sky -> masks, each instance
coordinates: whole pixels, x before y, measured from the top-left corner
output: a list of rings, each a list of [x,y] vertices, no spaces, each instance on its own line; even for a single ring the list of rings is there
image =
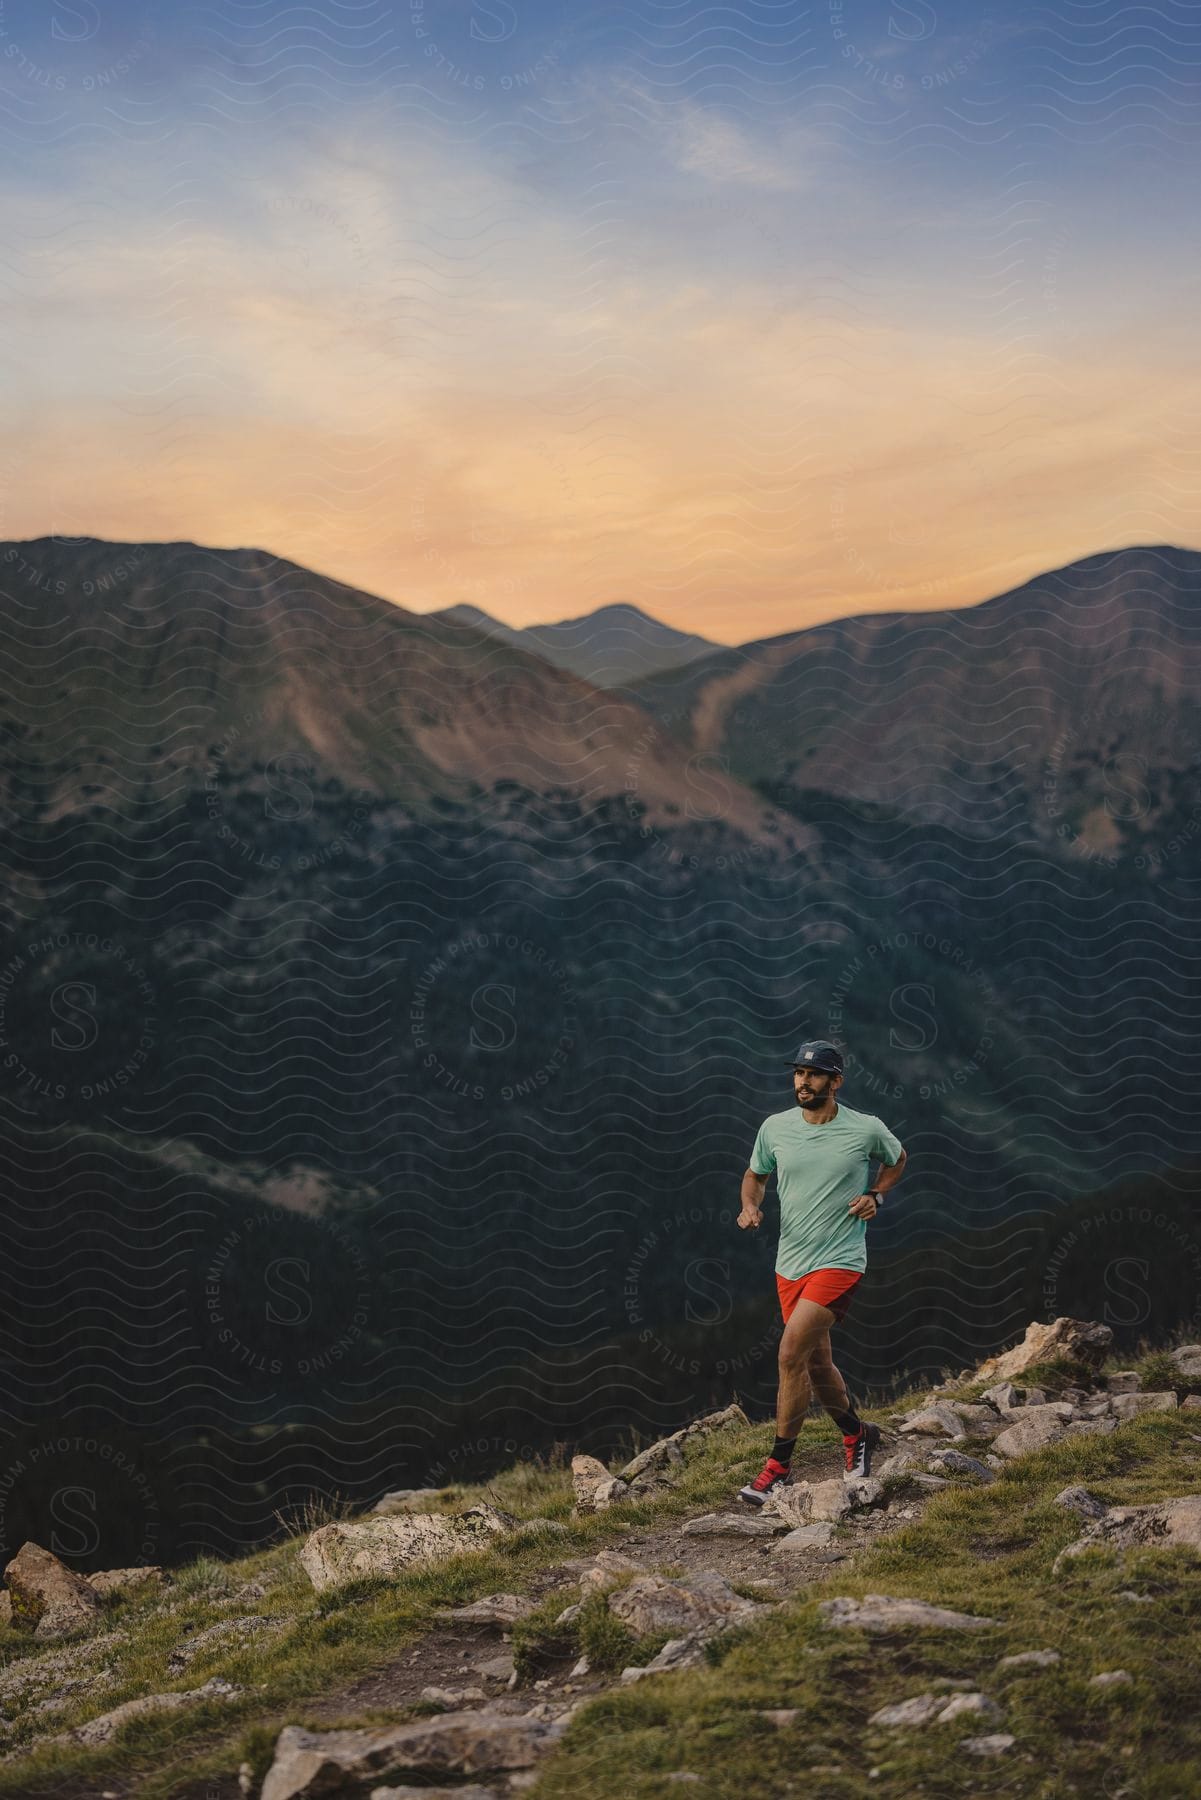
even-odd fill
[[[616,600],[729,644],[856,613],[963,605],[1102,549],[1161,542],[1201,548],[1198,171],[1201,7],[1076,0],[988,7],[846,0],[634,0],[600,6],[501,0],[158,0],[0,0],[0,383],[0,538],[61,534],[258,546],[422,612],[466,600],[515,626],[575,616]]]

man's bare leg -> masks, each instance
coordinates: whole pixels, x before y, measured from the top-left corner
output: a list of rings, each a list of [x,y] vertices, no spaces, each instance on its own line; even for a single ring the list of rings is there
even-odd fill
[[[852,1411],[851,1399],[843,1377],[833,1361],[828,1328],[814,1347],[808,1366],[813,1392],[819,1404],[831,1414],[846,1415]]]
[[[866,1468],[870,1468],[870,1455],[881,1437],[875,1426],[866,1427],[850,1398],[844,1379],[833,1361],[828,1331],[815,1347],[809,1360],[809,1373],[814,1395],[843,1434],[844,1445],[866,1432],[869,1436]]]
[[[798,1434],[814,1391],[810,1373],[811,1358],[824,1341],[829,1355],[829,1329],[835,1318],[831,1309],[801,1298],[797,1304],[782,1334],[778,1354],[779,1377],[776,1429],[778,1439],[794,1439]]]

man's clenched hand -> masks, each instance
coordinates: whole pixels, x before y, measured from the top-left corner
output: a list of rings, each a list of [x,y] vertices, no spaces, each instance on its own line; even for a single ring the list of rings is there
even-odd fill
[[[742,1229],[757,1229],[762,1222],[763,1214],[761,1209],[744,1205],[737,1218],[737,1224]]]

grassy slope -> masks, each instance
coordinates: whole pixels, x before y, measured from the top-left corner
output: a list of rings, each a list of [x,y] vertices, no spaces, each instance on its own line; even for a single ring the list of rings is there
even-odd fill
[[[714,1666],[635,1685],[591,1703],[532,1789],[534,1800],[579,1795],[640,1800],[682,1791],[664,1777],[684,1769],[703,1775],[687,1792],[743,1800],[752,1765],[755,1795],[860,1796],[912,1796],[1121,1794],[1156,1800],[1196,1795],[1201,1777],[1201,1731],[1192,1698],[1201,1686],[1201,1567],[1188,1552],[1092,1553],[1051,1581],[1054,1554],[1078,1534],[1079,1520],[1049,1502],[1060,1487],[1080,1480],[1113,1502],[1142,1502],[1197,1490],[1201,1456],[1189,1416],[1151,1415],[1106,1438],[1078,1438],[1024,1460],[988,1488],[956,1487],[938,1496],[920,1520],[829,1576],[813,1593],[905,1593],[998,1618],[1003,1625],[980,1634],[910,1632],[887,1641],[824,1628],[810,1599],[724,1641]],[[672,1498],[570,1523],[569,1535],[523,1532],[499,1550],[471,1553],[396,1582],[315,1596],[297,1565],[295,1539],[232,1565],[199,1564],[178,1574],[170,1596],[187,1608],[167,1617],[152,1599],[114,1610],[126,1641],[105,1692],[38,1718],[37,1730],[60,1729],[141,1692],[193,1687],[217,1673],[249,1686],[241,1701],[135,1723],[106,1751],[51,1747],[0,1769],[0,1796],[69,1793],[75,1773],[140,1775],[139,1800],[158,1800],[248,1759],[263,1773],[280,1723],[306,1721],[305,1699],[335,1691],[421,1635],[434,1608],[502,1588],[521,1590],[524,1576],[575,1551],[620,1541],[623,1522],[653,1523],[721,1504],[762,1450],[763,1424],[698,1445]],[[284,1616],[288,1622],[270,1650],[214,1651],[178,1676],[167,1675],[164,1660],[187,1624],[198,1629],[230,1613],[219,1593],[253,1577],[268,1588],[263,1600],[231,1609]],[[924,1691],[939,1677],[969,1679],[1003,1704],[1005,1722],[863,1733],[876,1708]],[[568,1471],[519,1465],[480,1488],[455,1490],[455,1507],[484,1494],[511,1513],[571,1520]],[[1018,1745],[995,1763],[964,1756],[958,1740],[988,1729],[1014,1732]],[[1060,1649],[1064,1662],[1054,1670],[995,1670],[1008,1652],[1043,1647]],[[1089,1675],[1120,1666],[1135,1684],[1101,1694],[1085,1686]],[[800,1708],[795,1724],[779,1731],[757,1716],[762,1707]],[[829,1444],[829,1426],[819,1419],[805,1429],[810,1444]],[[31,1653],[13,1633],[2,1633],[4,1657]],[[1153,1596],[1144,1604],[1115,1598],[1130,1589]]]

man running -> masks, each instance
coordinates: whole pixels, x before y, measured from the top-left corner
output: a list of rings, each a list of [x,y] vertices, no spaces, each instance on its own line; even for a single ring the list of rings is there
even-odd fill
[[[739,1491],[741,1500],[761,1506],[790,1473],[793,1447],[813,1395],[843,1432],[846,1479],[868,1475],[881,1431],[858,1417],[831,1354],[830,1327],[844,1316],[866,1267],[866,1223],[877,1215],[883,1196],[901,1177],[908,1153],[880,1118],[839,1105],[835,1097],[843,1076],[843,1057],[833,1044],[819,1040],[801,1044],[793,1065],[795,1107],[769,1116],[761,1126],[741,1185],[740,1229],[759,1229],[767,1177],[775,1170],[781,1214],[775,1276],[785,1327],[780,1343],[776,1439],[763,1471]],[[883,1163],[874,1187],[866,1186],[870,1160]]]

